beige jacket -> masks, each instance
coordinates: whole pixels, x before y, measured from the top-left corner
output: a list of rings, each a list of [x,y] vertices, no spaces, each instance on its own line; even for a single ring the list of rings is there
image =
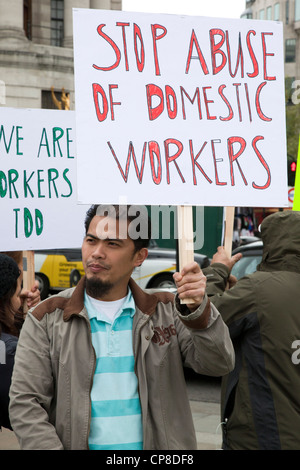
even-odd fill
[[[89,321],[84,305],[84,277],[76,287],[65,291],[44,301],[28,314],[19,338],[10,394],[10,419],[22,449],[88,449],[91,403],[90,396],[95,366],[95,354],[92,345]],[[166,292],[148,294],[131,281],[130,285],[136,304],[133,327],[133,343],[143,420],[144,449],[196,449],[196,438],[187,394],[182,362],[202,374],[220,376],[228,373],[234,367],[234,352],[227,328],[219,314],[206,298],[197,311],[187,316],[181,315],[174,304],[174,296]]]

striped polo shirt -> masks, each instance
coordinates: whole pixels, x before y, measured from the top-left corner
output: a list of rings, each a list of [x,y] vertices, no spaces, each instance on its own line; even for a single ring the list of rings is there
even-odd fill
[[[89,315],[92,337],[92,342],[96,355],[96,367],[91,394],[92,407],[89,440],[89,449],[94,450],[138,450],[143,448],[142,416],[138,391],[138,385],[137,378],[134,372],[134,361],[132,341],[132,327],[135,304],[130,290],[121,307],[112,320],[100,308],[104,303],[90,297],[85,293],[85,306]]]

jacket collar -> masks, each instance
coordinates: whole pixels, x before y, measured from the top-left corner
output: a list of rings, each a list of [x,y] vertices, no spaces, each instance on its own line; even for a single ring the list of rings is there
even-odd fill
[[[174,298],[174,295],[168,292],[147,293],[137,285],[137,283],[131,278],[129,282],[129,286],[132,292],[136,307],[140,310],[145,314],[150,316],[155,312],[158,302],[168,303],[169,302],[173,302]],[[84,308],[84,299],[85,281],[87,277],[83,276],[75,288],[71,297],[67,301],[64,307],[64,312],[63,317],[64,321],[68,321],[74,315],[79,315]]]

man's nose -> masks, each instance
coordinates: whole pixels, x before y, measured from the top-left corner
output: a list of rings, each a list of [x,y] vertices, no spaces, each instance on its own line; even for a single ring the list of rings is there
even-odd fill
[[[105,245],[102,240],[99,240],[95,247],[94,248],[93,253],[92,251],[92,256],[95,258],[105,258]]]

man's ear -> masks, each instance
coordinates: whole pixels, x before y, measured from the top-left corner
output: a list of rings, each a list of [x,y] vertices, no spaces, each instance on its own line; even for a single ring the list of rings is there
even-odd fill
[[[147,258],[148,254],[148,249],[146,248],[142,248],[136,253],[136,257],[135,264],[137,266],[141,266],[145,259]]]

